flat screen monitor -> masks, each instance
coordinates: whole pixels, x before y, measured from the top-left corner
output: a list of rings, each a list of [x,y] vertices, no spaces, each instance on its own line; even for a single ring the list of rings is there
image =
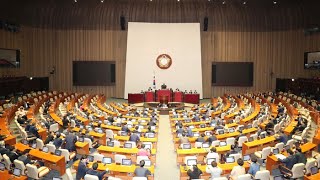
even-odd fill
[[[98,133],[99,133],[103,134],[103,130],[102,129],[98,129]]]
[[[311,167],[310,171],[311,169],[311,175],[317,174],[319,171],[318,167],[314,166],[312,167]]]
[[[150,160],[143,160],[145,161],[145,165],[143,166],[147,167],[150,167],[152,164]]]
[[[56,149],[54,154],[57,156],[61,156],[62,151],[60,150],[58,150]]]
[[[208,158],[207,161],[207,165],[211,165],[211,164],[213,161],[216,162],[216,158]]]
[[[253,128],[252,127],[252,125],[250,123],[248,126],[247,124],[247,129]]]
[[[87,157],[89,161],[89,162],[93,162],[94,160],[94,156],[88,155]]]
[[[19,177],[21,174],[21,169],[17,168],[14,168],[13,172],[13,176],[14,175]]]
[[[84,139],[85,138],[81,137],[77,140],[80,142],[84,142]]]
[[[273,154],[276,154],[274,155],[279,154],[279,148],[274,148],[273,150]]]
[[[266,134],[261,134],[260,137],[262,139],[264,139],[266,136]]]
[[[234,163],[235,161],[234,157],[227,157],[226,159],[226,163]]]
[[[62,180],[62,178],[58,177],[53,177],[53,179],[51,180]]]
[[[202,146],[202,148],[209,148],[210,146],[210,144],[208,143],[203,143]]]
[[[224,134],[224,130],[218,130],[218,133],[219,135]]]
[[[226,146],[228,144],[226,142],[222,141],[220,143],[219,141],[219,146]]]
[[[199,137],[201,135],[199,133],[195,132],[194,134],[193,132],[193,137]]]
[[[143,144],[145,145],[144,149],[151,149],[151,144]]]
[[[114,142],[110,141],[108,141],[107,144],[107,146],[112,147],[114,147]]]
[[[250,156],[251,155],[244,155],[243,158],[244,161],[249,161],[251,159]]]
[[[155,134],[153,133],[146,133],[146,137],[149,138],[154,138],[155,136]]]
[[[194,129],[196,127],[192,126],[189,126],[190,129]]]
[[[211,132],[207,132],[209,131],[205,132],[206,137],[207,136],[211,136]]]
[[[0,169],[1,171],[5,170],[5,164],[0,162]]]
[[[122,159],[122,165],[129,166],[131,166],[132,163],[131,159]]]
[[[89,126],[88,131],[92,131],[93,129],[94,128],[90,127]]]
[[[191,144],[183,144],[183,149],[191,149]]]
[[[127,136],[128,135],[127,132],[123,131],[121,132],[121,136]]]
[[[192,166],[197,164],[197,159],[188,159],[187,162],[187,166]]]
[[[44,146],[42,150],[43,152],[48,153],[49,150],[48,147]]]
[[[37,148],[37,144],[35,142],[33,145],[32,143],[32,148],[35,149]]]
[[[109,157],[103,157],[102,162],[104,164],[111,164],[112,163],[112,159]]]
[[[250,142],[254,141],[254,138],[253,137],[249,137],[248,141]]]
[[[82,125],[80,125],[80,129],[84,129],[84,126]]]
[[[239,132],[240,131],[243,131],[244,130],[244,126],[242,126],[238,127]]]
[[[229,128],[229,133],[231,133],[235,132],[234,128]]]
[[[131,149],[132,148],[132,144],[130,143],[125,143],[124,145],[124,149],[125,148]]]
[[[205,124],[201,124],[200,127],[201,128],[205,128],[206,127]]]

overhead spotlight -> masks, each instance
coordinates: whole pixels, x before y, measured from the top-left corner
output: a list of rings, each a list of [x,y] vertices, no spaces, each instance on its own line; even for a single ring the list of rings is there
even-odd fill
[[[273,4],[277,4],[277,1],[273,1]]]
[[[209,0],[208,0],[209,2],[211,1]]]
[[[176,1],[180,2],[180,0],[178,0]]]
[[[245,2],[244,0],[243,5],[246,5],[246,1]]]
[[[224,2],[223,0],[222,4],[226,4],[225,0]]]
[[[33,80],[33,77],[31,77],[28,79]]]
[[[75,3],[77,3],[77,0],[74,0]]]
[[[292,79],[292,82],[296,81],[294,80],[296,79]]]
[[[105,2],[103,1],[105,0],[101,0],[101,3]]]

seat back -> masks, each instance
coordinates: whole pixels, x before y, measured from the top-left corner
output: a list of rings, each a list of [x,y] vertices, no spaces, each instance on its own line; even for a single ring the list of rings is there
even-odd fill
[[[146,177],[133,177],[132,180],[148,180],[148,178]]]
[[[263,171],[257,171],[255,175],[255,179],[264,180],[270,180],[270,171],[266,170],[261,170]]]
[[[84,180],[99,180],[98,176],[87,174],[84,176]]]
[[[268,155],[269,156],[271,152],[271,147],[266,147],[262,149],[262,157],[260,158],[265,159],[266,159]]]
[[[108,129],[106,131],[105,129],[106,135],[106,137],[109,138],[114,138],[114,134],[112,130]]]
[[[115,163],[120,164],[122,164],[122,159],[126,159],[126,156],[124,155],[116,154],[115,157]]]
[[[132,148],[136,148],[136,142],[130,141],[125,142],[128,143],[132,144]]]
[[[248,138],[246,136],[243,136],[239,137],[238,143],[238,147],[242,147],[242,144],[247,141],[248,141]]]
[[[149,160],[148,156],[137,156],[136,163],[137,164],[139,164],[141,160]]]
[[[316,159],[312,158],[308,159],[305,166],[306,172],[306,174],[311,173],[311,167],[313,167],[317,165],[317,163]]]
[[[54,153],[56,149],[55,145],[53,144],[46,144],[47,149],[48,147],[48,152]]]
[[[73,176],[71,172],[70,168],[67,168],[66,171],[66,176],[67,180],[73,180]]]
[[[292,169],[292,177],[290,178],[299,178],[304,176],[304,170],[303,172],[305,165],[302,163],[297,163],[299,164],[295,164]]]
[[[215,140],[217,141],[212,141],[211,147],[212,146],[219,146],[220,142],[220,140]]]
[[[204,142],[195,142],[195,148],[201,148],[203,143]]]
[[[39,179],[38,170],[36,166],[34,165],[28,164],[26,165],[27,171],[27,173],[26,173],[28,177],[35,179]]]
[[[70,152],[66,149],[58,149],[61,150],[61,155],[65,157],[65,161],[68,162],[70,159]]]
[[[233,137],[229,137],[231,138],[227,138],[226,141],[227,145],[234,145],[235,143],[235,138]]]
[[[57,123],[50,125],[49,130],[51,132],[57,132],[59,130],[59,126],[58,123]]]
[[[217,177],[219,178],[214,178],[214,180],[228,180],[228,178],[226,177]]]
[[[94,153],[93,156],[94,157],[94,161],[98,161],[102,162],[102,160],[104,156],[104,155],[98,153]]]
[[[9,157],[5,154],[3,156],[5,166],[7,170],[10,170],[11,169],[11,165],[12,163]]]
[[[282,151],[284,147],[284,143],[280,142],[282,143],[277,143],[275,146],[275,148],[278,148],[280,153]]]
[[[26,168],[23,162],[19,160],[15,159],[17,160],[14,160],[14,163],[15,167],[20,169],[21,170],[21,174],[24,175],[25,175],[25,172]]]
[[[141,144],[150,145],[150,146],[152,150],[153,146],[152,142],[144,142]]]
[[[91,139],[87,138],[84,138],[84,142],[87,142],[89,144],[89,148],[92,148],[92,143]]]
[[[239,158],[242,158],[242,154],[236,153],[238,154],[230,154],[229,157],[234,157],[235,161],[236,163]]]
[[[41,139],[37,138],[36,141],[36,147],[39,149],[43,149],[44,145],[43,141]]]
[[[246,175],[242,175],[238,176],[237,180],[251,180],[251,175],[249,174],[244,174]]]
[[[295,142],[295,141],[296,140],[292,139],[288,141],[287,141],[286,145],[290,145],[290,148],[292,148]]]

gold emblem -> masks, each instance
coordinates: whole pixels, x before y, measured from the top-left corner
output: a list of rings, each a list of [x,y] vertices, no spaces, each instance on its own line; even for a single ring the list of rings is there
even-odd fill
[[[170,56],[166,54],[162,54],[158,56],[156,60],[157,66],[162,69],[167,69],[171,66],[172,62],[172,60]]]

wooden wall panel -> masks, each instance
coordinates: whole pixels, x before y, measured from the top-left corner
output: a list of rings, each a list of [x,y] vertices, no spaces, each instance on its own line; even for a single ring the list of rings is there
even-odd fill
[[[5,75],[50,76],[50,89],[55,90],[92,93],[102,93],[109,97],[123,97],[125,80],[126,45],[127,31],[105,30],[60,30],[24,27],[20,33],[11,33],[0,30],[0,36],[3,41],[0,41],[0,47],[7,48],[18,48],[22,50],[21,69],[0,69],[0,74]],[[201,37],[202,53],[203,85],[204,97],[209,97],[221,95],[225,93],[238,93],[262,91],[269,91],[275,89],[275,78],[292,78],[320,76],[319,71],[303,70],[303,53],[306,51],[320,50],[320,35],[304,36],[301,30],[294,31],[252,32],[202,32]],[[111,60],[116,61],[116,86],[80,87],[76,87],[72,86],[72,60]],[[216,61],[250,61],[254,62],[254,87],[211,87],[211,64]],[[48,74],[54,66],[56,70],[54,75]]]

